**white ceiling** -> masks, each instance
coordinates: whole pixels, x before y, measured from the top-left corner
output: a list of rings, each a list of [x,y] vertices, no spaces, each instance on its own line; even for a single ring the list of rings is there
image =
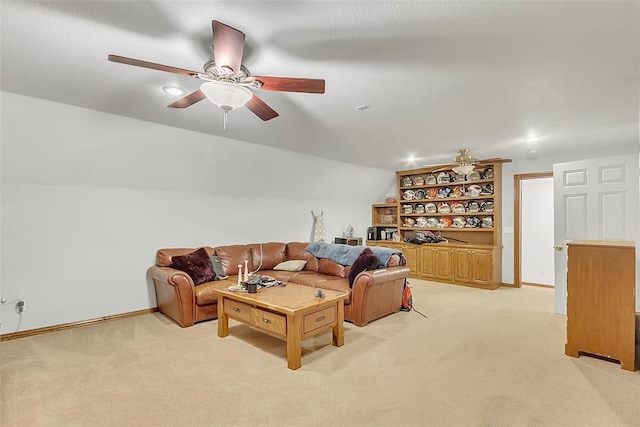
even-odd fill
[[[358,164],[395,170],[407,167],[406,157],[417,156],[417,165],[449,162],[458,148],[469,147],[476,157],[527,158],[529,150],[548,156],[595,146],[628,146],[638,141],[638,111],[640,2],[555,2],[291,1],[1,1],[1,90],[182,128]],[[325,78],[325,95],[260,91],[258,95],[281,115],[266,123],[244,108],[230,113],[227,131],[223,130],[223,112],[206,100],[183,110],[165,108],[177,98],[160,91],[164,85],[178,85],[190,92],[198,88],[200,80],[106,61],[110,53],[198,71],[211,56],[211,21],[217,19],[246,33],[244,64],[255,75]],[[535,143],[522,142],[531,133],[542,137]],[[366,111],[355,110],[361,104],[371,105]]]

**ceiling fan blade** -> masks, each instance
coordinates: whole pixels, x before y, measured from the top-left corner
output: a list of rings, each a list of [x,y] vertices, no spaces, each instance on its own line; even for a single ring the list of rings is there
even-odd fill
[[[237,74],[241,67],[245,38],[245,34],[238,30],[223,23],[214,20],[212,23],[214,60],[216,67],[221,68],[224,66],[231,68],[233,71],[233,75]]]
[[[245,104],[246,107],[264,121],[267,121],[279,116],[279,114],[254,94],[250,100]]]
[[[190,106],[206,98],[206,95],[199,89],[167,106],[170,108],[185,108]]]
[[[321,94],[325,93],[325,80],[321,79],[295,78],[283,77],[252,76],[246,79],[247,83],[256,80],[262,82],[260,89],[264,90],[275,91],[314,93]]]
[[[185,75],[198,78],[199,73],[194,71],[189,70],[165,65],[154,63],[141,60],[114,55],[108,55],[108,60],[114,62],[158,70],[172,73]]]

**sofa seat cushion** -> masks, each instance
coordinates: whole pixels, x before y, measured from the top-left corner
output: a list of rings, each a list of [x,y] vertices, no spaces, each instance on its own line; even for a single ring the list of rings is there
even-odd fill
[[[212,304],[217,303],[218,297],[214,291],[215,287],[219,285],[220,282],[208,282],[194,288],[195,299],[196,305],[200,306]]]
[[[307,286],[316,287],[321,282],[329,280],[334,280],[337,278],[334,276],[319,273],[311,274],[301,274],[300,273],[290,276],[288,281],[291,283],[301,284]]]

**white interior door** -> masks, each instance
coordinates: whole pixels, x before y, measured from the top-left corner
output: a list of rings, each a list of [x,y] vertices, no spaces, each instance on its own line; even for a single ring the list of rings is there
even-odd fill
[[[620,156],[556,164],[553,169],[554,183],[554,216],[555,256],[555,312],[561,314],[566,314],[566,302],[567,297],[566,276],[567,258],[566,242],[578,239],[612,239],[635,240],[638,235],[638,164],[637,153]]]

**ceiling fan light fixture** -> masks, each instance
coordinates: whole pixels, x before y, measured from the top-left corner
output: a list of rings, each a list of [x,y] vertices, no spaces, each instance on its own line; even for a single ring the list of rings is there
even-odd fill
[[[232,110],[244,106],[253,96],[252,92],[246,88],[232,83],[222,82],[207,82],[201,85],[201,90],[209,100],[220,108],[226,111]]]
[[[471,165],[459,165],[452,168],[452,170],[457,174],[462,175],[466,175],[473,171],[475,166]]]

